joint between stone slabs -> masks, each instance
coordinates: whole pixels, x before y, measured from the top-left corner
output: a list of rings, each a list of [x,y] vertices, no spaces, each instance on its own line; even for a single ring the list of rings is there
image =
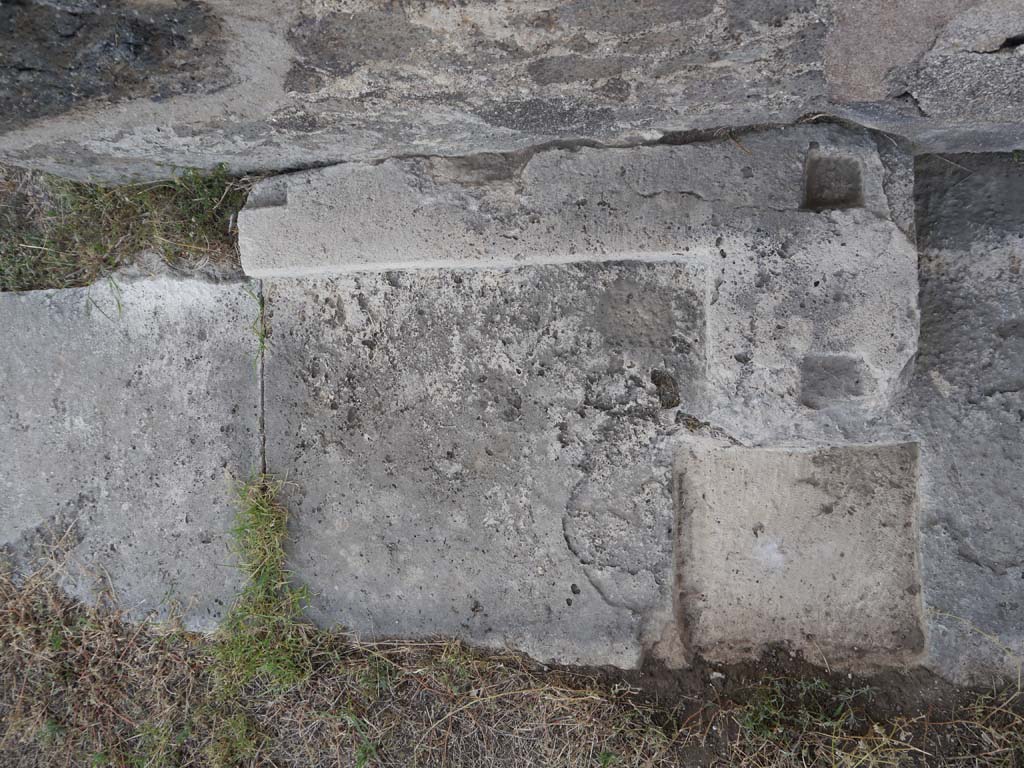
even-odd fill
[[[258,353],[259,403],[258,425],[259,433],[260,471],[263,476],[267,473],[266,430],[265,399],[265,366],[267,333],[266,312],[266,298],[264,290],[264,280],[257,280],[258,309],[259,313],[257,322],[258,342]]]

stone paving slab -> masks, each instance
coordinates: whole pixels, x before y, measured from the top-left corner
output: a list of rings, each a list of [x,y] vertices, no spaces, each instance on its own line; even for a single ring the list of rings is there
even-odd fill
[[[294,536],[289,565],[314,594],[311,616],[321,624],[342,624],[367,637],[452,635],[480,645],[519,648],[537,658],[568,663],[638,665],[643,652],[677,631],[671,613],[674,510],[671,497],[671,434],[685,429],[686,413],[704,397],[706,277],[698,264],[631,262],[530,267],[513,270],[371,274],[326,280],[272,280],[265,283],[272,346],[264,367],[268,469],[287,474]]]
[[[90,600],[110,586],[131,617],[166,612],[172,603],[180,603],[188,627],[213,629],[241,583],[228,549],[226,536],[234,514],[232,484],[259,469],[259,382],[254,360],[257,345],[250,329],[259,309],[248,285],[159,278],[124,282],[100,282],[88,288],[0,295],[0,325],[5,331],[0,381],[0,546],[18,560],[29,560],[40,543],[70,529],[72,546],[66,587],[77,596]]]
[[[729,663],[759,656],[769,645],[780,644],[823,666],[858,667],[915,661],[923,649],[917,526],[918,446],[912,443],[799,449],[763,449],[699,443],[680,453],[677,469],[679,512],[680,615],[690,652],[710,660]]]
[[[707,417],[744,441],[874,439],[862,426],[881,416],[904,385],[917,342],[917,256],[913,241],[911,159],[898,145],[865,132],[825,124],[755,132],[738,139],[628,148],[547,149],[531,155],[399,159],[377,164],[349,164],[269,179],[258,185],[240,219],[242,261],[251,275],[319,275],[357,271],[394,271],[629,259],[649,261],[682,260],[702,263],[707,273],[708,378],[715,401]]]

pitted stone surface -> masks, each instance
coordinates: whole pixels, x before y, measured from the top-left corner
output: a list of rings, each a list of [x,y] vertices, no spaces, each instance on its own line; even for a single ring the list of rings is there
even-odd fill
[[[234,513],[232,484],[259,470],[259,383],[253,363],[255,348],[250,329],[259,310],[246,285],[163,279],[105,282],[83,289],[0,295],[0,324],[5,334],[3,363],[0,367],[0,547],[19,560],[30,561],[38,543],[70,531],[72,547],[66,588],[87,600],[110,588],[129,616],[138,617],[180,606],[187,626],[211,630],[242,583],[226,544]]]
[[[756,132],[742,137],[674,146],[543,151],[528,157],[402,159],[375,165],[351,164],[267,180],[258,186],[240,217],[240,243],[244,267],[252,275],[329,275],[336,272],[454,266],[484,267],[630,257],[650,261],[682,258],[703,264],[708,274],[708,379],[713,385],[712,420],[741,439],[757,443],[785,438],[844,439],[883,411],[899,388],[917,346],[916,252],[909,238],[909,156],[866,132],[825,125]]]
[[[928,634],[929,664],[942,674],[962,682],[987,683],[993,676],[1016,677],[1024,660],[1024,325],[1024,284],[1020,270],[1024,257],[1024,166],[1012,155],[962,155],[949,157],[928,156],[918,160],[918,224],[921,240],[921,341],[914,377],[899,410],[921,440],[924,599],[932,619]]]
[[[46,85],[28,109],[15,110],[0,141],[2,161],[92,179],[163,178],[175,167],[211,167],[225,161],[236,172],[266,172],[405,156],[450,156],[514,151],[567,141],[631,146],[654,140],[687,138],[688,132],[773,124],[832,115],[904,136],[928,151],[1006,151],[1021,147],[1020,114],[1023,72],[1012,42],[1020,32],[1017,0],[560,0],[479,0],[393,3],[380,0],[249,0],[242,9],[234,0],[172,3],[174,24],[154,26],[161,43],[148,49],[128,22],[127,34],[107,34],[120,2],[103,15],[94,0],[77,0],[74,13],[54,12],[48,2],[4,5],[4,19],[17,30],[57,14],[41,35],[43,53],[57,36],[62,46],[53,55],[0,70],[16,97],[26,82]],[[70,51],[82,67],[53,67]],[[109,76],[125,69],[124,84]]]
[[[265,283],[272,344],[266,363],[267,460],[271,471],[287,472],[294,536],[289,565],[314,592],[312,615],[321,624],[341,623],[367,636],[427,637],[442,633],[492,647],[512,646],[549,661],[636,666],[643,651],[675,632],[671,611],[674,512],[671,497],[671,435],[685,430],[686,413],[705,397],[704,269],[691,263],[626,263],[525,267],[511,271],[417,272],[351,276],[328,281],[276,280]]]
[[[856,668],[913,661],[924,648],[917,561],[918,451],[916,444],[851,445],[812,449],[754,449],[697,442],[681,453],[676,471],[680,514],[678,554],[680,578],[679,613],[690,651],[712,660],[728,662],[757,657],[769,644],[781,644],[826,667]]]
[[[806,212],[769,212],[749,222],[748,228],[718,236],[718,249],[707,256],[709,275],[709,380],[714,404],[706,417],[741,441],[756,445],[785,440],[836,441],[875,439],[892,399],[901,392],[917,346],[918,329],[916,251],[896,224],[860,209],[811,214]]]

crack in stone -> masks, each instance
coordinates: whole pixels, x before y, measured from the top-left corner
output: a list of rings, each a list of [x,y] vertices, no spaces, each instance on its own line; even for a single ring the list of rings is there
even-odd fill
[[[788,128],[810,123],[836,125],[850,129],[878,133],[877,129],[837,115],[816,112],[803,115],[791,122],[756,123],[739,126],[728,126],[680,131],[660,131],[657,138],[620,141],[604,141],[583,137],[549,140],[517,149],[484,151],[458,155],[402,153],[364,160],[332,160],[292,165],[268,172],[264,179],[343,165],[379,166],[392,161],[447,161],[471,164],[476,161],[506,164],[514,176],[523,170],[533,157],[551,151],[577,151],[585,149],[606,150],[634,149],[648,147],[714,143],[730,141],[736,143],[738,137]]]
[[[699,193],[687,190],[659,190],[654,192],[644,193],[634,190],[634,194],[643,199],[651,199],[663,196],[668,196],[689,197],[703,202],[708,200]]]
[[[676,415],[676,423],[684,427],[691,433],[701,433],[713,437],[723,439],[735,446],[743,446],[744,444],[723,429],[715,426],[706,421],[701,420],[691,414],[679,410]]]
[[[956,545],[956,554],[961,559],[987,571],[998,577],[1005,577],[1009,570],[1024,567],[1024,562],[1013,561],[1001,562],[981,555],[971,544],[967,535],[960,530],[955,524],[948,521],[940,521],[936,524],[946,532]]]
[[[917,97],[909,90],[906,90],[894,97],[894,100],[906,103],[913,107],[917,113],[919,117],[929,117],[928,113],[925,111]]]
[[[266,350],[265,341],[267,332],[266,313],[266,299],[264,291],[264,281],[259,279],[257,290],[259,313],[257,321],[257,330],[260,335],[258,353],[259,403],[258,424],[260,452],[260,472],[265,475],[267,471],[265,385],[265,364]]]
[[[605,603],[611,607],[627,610],[633,615],[638,617],[642,615],[644,611],[626,602],[617,600],[610,596],[606,589],[592,572],[592,568],[604,568],[616,571],[621,571],[634,576],[643,571],[649,572],[648,568],[632,570],[624,567],[611,565],[605,566],[599,566],[593,560],[586,557],[573,542],[568,529],[569,520],[572,515],[567,511],[562,515],[562,528],[563,536],[567,549],[578,561],[587,580]]]

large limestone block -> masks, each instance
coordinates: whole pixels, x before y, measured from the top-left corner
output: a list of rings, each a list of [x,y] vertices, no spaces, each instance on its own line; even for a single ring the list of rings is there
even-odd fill
[[[811,125],[685,145],[616,149],[546,150],[531,155],[391,160],[380,164],[350,164],[266,180],[257,187],[239,220],[243,266],[253,275],[328,275],[353,271],[451,267],[487,267],[623,259],[650,261],[683,259],[701,264],[708,275],[708,374],[715,400],[712,418],[739,438],[757,443],[784,437],[838,439],[883,413],[902,386],[915,351],[918,325],[916,251],[911,241],[909,159],[891,143],[862,131]]]
[[[354,271],[452,267],[486,267],[629,259],[653,262],[683,259],[701,264],[707,273],[708,373],[715,406],[707,416],[738,438],[755,443],[781,439],[841,439],[883,413],[903,386],[918,334],[916,252],[911,241],[909,159],[888,139],[836,126],[811,125],[673,146],[545,151],[530,155],[392,160],[379,164],[350,164],[266,180],[258,185],[241,217],[240,241],[245,269],[256,275],[327,275]]]
[[[275,280],[265,283],[272,339],[265,370],[268,469],[288,475],[288,501],[294,512],[290,567],[314,591],[311,616],[321,624],[342,624],[368,637],[450,635],[491,647],[513,646],[538,658],[570,663],[637,665],[644,651],[677,631],[671,613],[674,510],[671,499],[671,435],[682,429],[703,396],[705,359],[704,277],[699,266],[683,263],[627,263],[530,267],[507,271],[387,273],[322,280]]]
[[[179,607],[188,626],[211,630],[241,583],[226,543],[234,512],[232,484],[259,469],[259,383],[254,362],[256,346],[250,330],[259,310],[246,285],[162,279],[98,283],[90,288],[0,295],[0,325],[5,333],[0,385],[0,545],[21,562],[32,558],[39,543],[71,532],[67,588],[86,600],[109,588],[132,617]]]
[[[758,656],[768,645],[781,645],[827,667],[859,668],[914,661],[924,644],[917,554],[918,446],[911,443],[827,447],[815,449],[755,449],[698,442],[680,453],[677,469],[679,524],[680,617],[691,653],[724,663]]]

